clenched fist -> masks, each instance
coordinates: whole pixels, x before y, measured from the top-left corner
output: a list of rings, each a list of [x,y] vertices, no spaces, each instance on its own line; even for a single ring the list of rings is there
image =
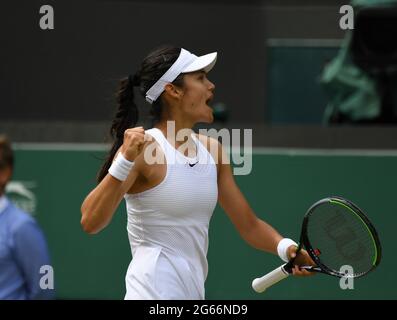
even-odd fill
[[[123,143],[121,147],[121,152],[126,159],[130,161],[134,161],[141,151],[144,144],[145,130],[141,127],[137,127],[133,128],[130,128],[126,130],[125,129]]]

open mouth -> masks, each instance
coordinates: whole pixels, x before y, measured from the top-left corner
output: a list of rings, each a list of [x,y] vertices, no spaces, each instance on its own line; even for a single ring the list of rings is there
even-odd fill
[[[212,103],[213,97],[214,96],[211,96],[206,100],[206,104],[209,105],[210,105],[211,101]]]

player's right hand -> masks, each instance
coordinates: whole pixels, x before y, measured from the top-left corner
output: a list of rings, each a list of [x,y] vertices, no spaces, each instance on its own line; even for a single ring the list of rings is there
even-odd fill
[[[143,127],[137,127],[133,128],[130,128],[126,130],[125,129],[124,136],[123,144],[121,147],[121,151],[123,155],[126,159],[130,161],[134,161],[135,159],[139,154],[142,150],[144,143],[145,131]]]

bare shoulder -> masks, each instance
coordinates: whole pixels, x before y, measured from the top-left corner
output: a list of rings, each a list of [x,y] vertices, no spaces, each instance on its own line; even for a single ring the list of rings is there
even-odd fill
[[[227,162],[227,158],[228,158],[222,145],[217,139],[206,135],[200,134],[196,134],[196,135],[201,143],[205,146],[208,151],[212,156],[218,168],[218,173],[220,168],[220,164],[228,163]]]
[[[216,139],[212,137],[206,135],[200,134],[196,134],[196,136],[202,144],[206,147],[209,152],[212,150],[217,150],[220,148],[222,148],[222,144]]]

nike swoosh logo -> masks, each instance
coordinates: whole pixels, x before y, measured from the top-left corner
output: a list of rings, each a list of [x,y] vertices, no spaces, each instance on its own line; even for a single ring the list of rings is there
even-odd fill
[[[198,162],[197,162],[193,164],[191,164],[189,163],[190,168],[191,167],[195,166]]]

